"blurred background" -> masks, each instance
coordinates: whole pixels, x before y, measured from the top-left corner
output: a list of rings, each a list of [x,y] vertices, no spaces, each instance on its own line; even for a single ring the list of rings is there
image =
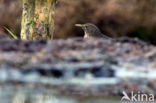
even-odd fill
[[[83,31],[79,28],[75,27],[74,24],[79,23],[89,23],[87,22],[93,23],[99,27],[103,33],[110,36],[115,38],[118,37],[128,36],[129,37],[137,37],[145,41],[150,42],[154,44],[156,44],[156,0],[91,0],[58,0],[58,2],[56,6],[55,31],[55,38],[66,38],[78,36],[80,37],[83,36]],[[0,34],[3,34],[8,33],[3,29],[3,25],[4,26],[10,29],[14,33],[19,35],[20,33],[20,29],[22,10],[22,6],[21,4],[22,0],[0,0]]]

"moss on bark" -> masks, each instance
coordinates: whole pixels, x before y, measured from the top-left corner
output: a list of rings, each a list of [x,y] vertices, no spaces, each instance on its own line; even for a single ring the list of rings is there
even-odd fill
[[[54,26],[54,18],[55,12],[54,14],[55,6],[55,1],[57,0],[23,0],[23,9],[22,22],[21,39],[24,40],[30,40],[47,39],[51,39],[53,38]]]

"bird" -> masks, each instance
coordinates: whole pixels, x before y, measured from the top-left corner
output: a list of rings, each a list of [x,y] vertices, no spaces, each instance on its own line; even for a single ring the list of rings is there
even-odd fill
[[[102,33],[101,32],[99,28],[95,25],[91,23],[86,23],[84,24],[75,24],[75,26],[80,27],[82,28],[85,34],[84,37],[84,39],[89,39],[91,37],[101,38],[108,39],[113,39],[107,36]]]

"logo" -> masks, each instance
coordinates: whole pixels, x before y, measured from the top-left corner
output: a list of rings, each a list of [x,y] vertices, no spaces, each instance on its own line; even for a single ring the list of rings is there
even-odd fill
[[[125,91],[122,92],[124,96],[122,97],[121,101],[125,101],[123,100],[127,101],[131,101],[131,100]]]
[[[134,93],[132,90],[132,92],[128,94],[124,91],[122,92],[123,96],[121,99],[122,102],[154,102],[155,100],[155,98],[153,94],[149,94],[141,93],[142,92]]]

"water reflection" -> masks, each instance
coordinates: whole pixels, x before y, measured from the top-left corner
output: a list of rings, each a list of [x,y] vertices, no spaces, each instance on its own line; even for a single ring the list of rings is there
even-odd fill
[[[112,97],[111,99],[100,98],[96,97],[97,98],[93,97],[83,98],[83,99],[78,97],[68,96],[64,96],[63,93],[58,92],[57,90],[51,89],[45,89],[30,87],[32,86],[27,87],[23,86],[18,87],[6,86],[2,86],[4,87],[0,87],[0,103],[120,103],[119,100],[115,99],[113,101]]]

